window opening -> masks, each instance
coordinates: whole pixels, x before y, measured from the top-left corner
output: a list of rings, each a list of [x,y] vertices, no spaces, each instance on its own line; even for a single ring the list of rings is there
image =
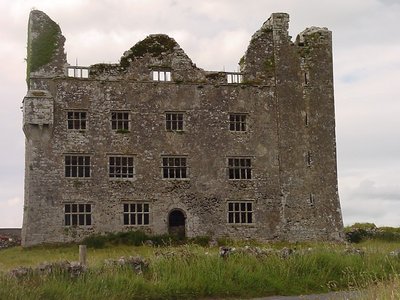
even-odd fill
[[[67,113],[67,119],[68,129],[82,130],[86,130],[87,115],[86,112],[80,111],[70,111],[68,112]]]
[[[242,202],[228,202],[228,223],[231,224],[249,224],[253,223],[253,203],[251,202],[246,201]]]
[[[184,179],[188,177],[187,170],[187,161],[186,157],[163,157],[162,160],[162,175],[164,179]]]
[[[308,74],[306,71],[304,74],[304,83],[307,85],[309,81]]]
[[[229,179],[251,179],[252,177],[252,173],[251,158],[228,158],[228,175]]]
[[[308,151],[307,154],[307,165],[310,167],[311,166],[313,162],[312,160],[312,156],[311,151]]]
[[[130,118],[128,117],[130,116],[129,112],[121,112],[113,111],[115,112],[111,112],[111,120],[112,130],[123,131],[129,131]]]
[[[170,112],[166,113],[166,130],[177,131],[183,131],[184,126],[184,113],[181,113]]]
[[[171,81],[171,71],[161,70],[153,70],[152,73],[152,80],[155,81]]]
[[[230,114],[229,117],[229,125],[230,131],[246,131],[247,124],[246,123],[247,115],[245,114]]]
[[[124,225],[149,225],[149,218],[150,214],[149,205],[148,203],[124,203],[123,206],[123,213]]]
[[[227,78],[227,83],[229,84],[233,84],[242,83],[243,78],[242,74],[238,73],[228,73],[226,74]]]
[[[65,177],[89,177],[91,176],[90,171],[90,156],[70,155],[66,155],[65,158]]]
[[[92,225],[91,212],[91,204],[65,204],[64,209],[65,222],[65,226],[88,226]]]
[[[89,78],[89,68],[85,67],[68,67],[67,70],[68,77],[83,78]]]
[[[109,177],[112,178],[133,178],[134,176],[134,160],[132,156],[110,156],[109,159]]]
[[[309,198],[309,204],[312,206],[314,206],[315,202],[315,198],[313,193],[310,193]]]

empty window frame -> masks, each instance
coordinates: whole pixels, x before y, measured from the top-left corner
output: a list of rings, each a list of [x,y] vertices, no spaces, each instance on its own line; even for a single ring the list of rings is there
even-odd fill
[[[188,178],[187,165],[187,158],[185,157],[181,157],[174,156],[170,157],[162,157],[162,177],[165,179],[183,179]]]
[[[89,78],[89,68],[85,67],[67,67],[68,77],[83,78]]]
[[[247,119],[247,115],[242,113],[231,113],[229,116],[229,127],[230,131],[237,131],[242,132],[247,130],[247,125],[246,121]]]
[[[253,202],[249,201],[245,201],[241,202],[237,201],[231,201],[233,202],[228,202],[228,223],[231,224],[252,224],[253,222]]]
[[[228,158],[228,178],[234,180],[252,179],[252,167],[251,158],[243,157],[235,157],[231,158]]]
[[[67,114],[67,128],[69,129],[82,130],[86,130],[87,120],[87,113],[84,111],[68,111]]]
[[[134,160],[133,156],[109,156],[109,177],[112,178],[124,178],[128,179],[134,177]]]
[[[152,80],[155,81],[171,81],[171,71],[167,70],[153,70],[152,73]]]
[[[238,73],[227,73],[227,83],[229,84],[233,84],[242,83],[243,78],[242,74]]]
[[[91,214],[92,214],[91,204],[65,204],[64,209],[64,218],[65,226],[88,226],[92,225],[92,218]]]
[[[90,156],[84,155],[65,155],[65,177],[76,177],[80,178],[91,177],[90,166]]]
[[[121,131],[129,131],[130,127],[130,113],[126,111],[114,111],[112,112],[111,113],[111,122],[112,130]]]
[[[124,203],[123,206],[123,221],[124,225],[132,226],[149,225],[150,221],[150,217],[149,204],[147,203]]]
[[[183,131],[184,129],[184,113],[182,112],[166,112],[166,130],[173,131]]]

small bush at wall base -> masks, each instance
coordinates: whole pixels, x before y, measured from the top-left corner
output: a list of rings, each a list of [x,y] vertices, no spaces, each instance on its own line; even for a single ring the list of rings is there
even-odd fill
[[[356,223],[352,225],[345,228],[345,232],[346,240],[351,243],[359,243],[366,240],[376,240],[388,242],[400,242],[400,229],[392,227],[378,227],[374,225],[376,224],[370,223]]]

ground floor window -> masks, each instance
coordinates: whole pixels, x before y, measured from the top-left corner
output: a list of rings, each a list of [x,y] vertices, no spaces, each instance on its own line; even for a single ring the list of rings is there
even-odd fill
[[[150,213],[149,208],[150,210],[149,204],[147,203],[124,203],[123,206],[123,213],[124,225],[149,225],[150,221],[149,219]]]
[[[228,204],[228,223],[233,224],[252,224],[253,222],[253,202],[249,201],[229,201]]]
[[[92,211],[91,204],[65,204],[64,209],[65,222],[65,226],[87,226],[92,225],[92,220],[91,215]]]

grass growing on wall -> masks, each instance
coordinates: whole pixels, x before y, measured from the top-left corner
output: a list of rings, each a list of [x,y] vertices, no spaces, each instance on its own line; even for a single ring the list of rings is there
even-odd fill
[[[36,71],[41,67],[50,62],[53,55],[57,48],[57,42],[59,34],[61,31],[59,25],[53,21],[49,19],[42,24],[33,24],[31,30],[37,32],[38,32],[38,36],[31,41],[30,32],[28,32],[27,59],[27,80],[29,79],[30,73]]]
[[[88,258],[89,270],[75,279],[65,274],[53,274],[46,276],[33,275],[27,278],[17,279],[8,277],[6,272],[17,265],[36,265],[43,261],[78,260],[78,246],[38,247],[29,249],[13,248],[1,250],[0,261],[0,299],[180,299],[210,297],[235,297],[246,298],[271,295],[295,295],[326,292],[351,288],[364,290],[371,284],[398,284],[398,279],[393,280],[400,270],[400,258],[388,255],[388,252],[400,247],[400,243],[381,243],[382,248],[373,242],[367,241],[356,245],[364,250],[364,255],[345,252],[345,245],[327,244],[308,244],[285,245],[297,249],[294,254],[283,260],[279,255],[258,256],[245,252],[238,252],[224,259],[219,256],[217,247],[204,247],[193,244],[160,247],[119,245],[88,249]],[[105,266],[103,261],[108,258],[116,259],[127,255],[140,256],[149,261],[149,266],[141,274],[137,274],[127,267]],[[285,244],[265,244],[260,247],[280,249]]]

